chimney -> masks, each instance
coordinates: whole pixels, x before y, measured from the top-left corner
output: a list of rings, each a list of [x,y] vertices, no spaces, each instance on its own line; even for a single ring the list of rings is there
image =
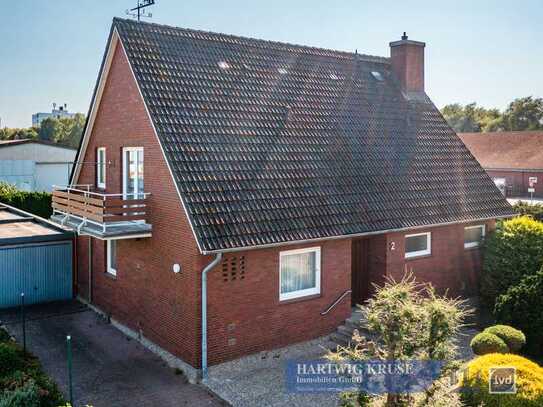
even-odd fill
[[[400,41],[390,42],[390,58],[393,71],[399,81],[403,91],[408,92],[424,92],[424,53],[425,43],[411,40],[410,41],[404,31]]]

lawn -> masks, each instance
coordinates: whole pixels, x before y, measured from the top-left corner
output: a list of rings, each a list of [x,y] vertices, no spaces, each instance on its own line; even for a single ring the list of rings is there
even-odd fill
[[[8,333],[4,329],[0,328],[0,407],[50,407],[54,406],[65,405],[65,401],[61,393],[54,382],[43,372],[39,359],[28,353],[25,355],[21,346],[11,339]]]

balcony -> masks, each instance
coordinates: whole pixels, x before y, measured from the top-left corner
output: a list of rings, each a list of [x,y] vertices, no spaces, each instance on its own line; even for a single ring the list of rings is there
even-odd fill
[[[80,235],[87,235],[102,239],[117,239],[150,237],[152,226],[147,222],[149,212],[148,199],[149,193],[125,194],[106,194],[93,191],[89,185],[78,185],[69,187],[54,187],[52,198],[53,213],[51,220],[59,224],[72,228]]]

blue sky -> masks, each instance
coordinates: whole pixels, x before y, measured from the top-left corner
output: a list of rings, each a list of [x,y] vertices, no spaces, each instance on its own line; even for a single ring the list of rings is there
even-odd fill
[[[351,51],[357,48],[360,53],[389,56],[388,42],[398,39],[405,30],[411,39],[426,41],[426,90],[439,107],[452,102],[466,103],[475,101],[482,106],[504,108],[513,98],[531,95],[543,97],[543,2],[539,0],[526,0],[515,2],[500,0],[398,1],[376,0],[343,0],[335,2],[318,0],[284,0],[266,1],[156,0],[157,4],[152,9],[154,22],[273,40]],[[1,2],[0,47],[0,114],[2,126],[25,127],[30,125],[32,112],[51,110],[51,102],[67,103],[70,111],[87,112],[112,17],[123,16],[126,9],[135,5],[136,0],[17,0]]]

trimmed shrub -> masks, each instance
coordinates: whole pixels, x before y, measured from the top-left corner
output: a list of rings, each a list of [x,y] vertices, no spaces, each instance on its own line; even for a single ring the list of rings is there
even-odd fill
[[[495,335],[485,332],[477,334],[471,341],[470,346],[476,355],[483,355],[491,353],[508,353],[509,349],[506,343],[502,339]]]
[[[533,276],[529,276],[522,280],[520,284],[512,287],[497,299],[494,313],[499,323],[511,325],[516,327],[526,334],[526,344],[522,351],[527,354],[539,358],[543,356],[543,321],[543,269]]]
[[[4,203],[44,218],[49,218],[52,214],[52,197],[50,193],[42,192],[27,192],[18,190],[14,186],[0,181],[0,203]]]
[[[495,335],[504,341],[512,353],[517,353],[526,343],[526,338],[522,331],[519,330],[507,325],[496,325],[485,329],[484,332],[489,333]]]
[[[543,221],[543,204],[532,204],[520,201],[513,205],[513,209],[517,212],[522,215],[526,215],[530,216],[539,221]]]
[[[539,407],[543,405],[543,368],[527,359],[517,355],[511,354],[487,354],[471,361],[468,365],[462,382],[463,386],[462,394],[463,398],[467,405],[472,406],[478,406],[483,405],[487,407]],[[495,368],[500,366],[516,368],[516,374],[515,381],[517,390],[516,394],[489,394],[489,372],[491,368]]]
[[[543,223],[524,216],[500,222],[495,232],[486,238],[483,269],[481,277],[481,293],[483,300],[489,308],[493,309],[498,296],[505,293],[509,287],[516,285],[526,276],[533,275],[538,271],[543,263]]]

